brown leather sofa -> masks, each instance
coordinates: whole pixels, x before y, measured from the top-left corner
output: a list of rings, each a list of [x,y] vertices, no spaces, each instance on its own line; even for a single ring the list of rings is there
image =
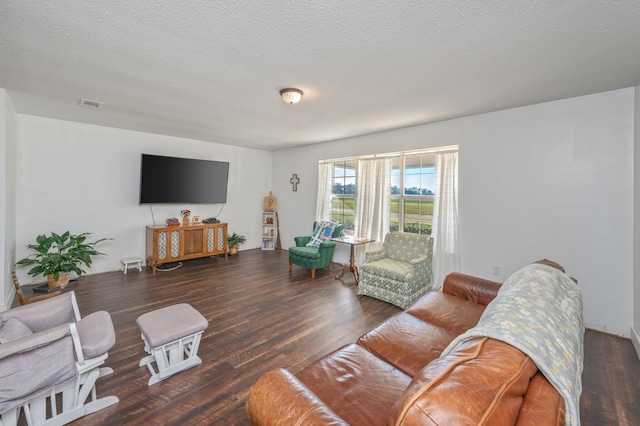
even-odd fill
[[[248,417],[253,425],[477,425],[562,425],[565,421],[565,401],[524,353],[505,343],[485,337],[469,340],[447,355],[440,357],[441,353],[455,337],[476,325],[487,304],[495,297],[502,284],[458,273],[451,273],[445,280],[442,293],[433,291],[424,295],[404,311],[393,316],[359,338],[357,343],[347,345],[312,363],[294,375],[283,369],[269,371],[252,387],[246,407]]]

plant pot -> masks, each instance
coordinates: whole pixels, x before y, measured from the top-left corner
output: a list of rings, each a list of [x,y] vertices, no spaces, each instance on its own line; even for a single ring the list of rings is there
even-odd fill
[[[54,274],[48,274],[47,276],[48,284],[49,288],[64,288],[68,284],[69,280],[68,274],[60,273],[59,276],[58,280],[54,280]]]
[[[237,245],[235,246],[229,247],[229,254],[232,255],[237,254],[238,252],[238,247]]]

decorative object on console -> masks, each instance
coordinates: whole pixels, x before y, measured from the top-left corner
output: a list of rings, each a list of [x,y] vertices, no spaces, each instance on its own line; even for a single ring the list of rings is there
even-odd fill
[[[272,212],[276,210],[276,197],[272,197],[272,191],[270,191],[268,196],[264,198],[264,206],[263,210],[266,212]]]
[[[202,217],[197,215],[195,216],[194,216],[192,220],[193,224],[198,224],[202,223]]]
[[[301,99],[303,95],[303,91],[299,89],[293,88],[286,88],[279,91],[282,98],[286,103],[293,104],[298,103]]]
[[[246,241],[246,237],[238,234],[234,232],[227,238],[229,250],[229,254],[232,255],[237,253],[239,245],[245,243]]]
[[[190,224],[190,214],[191,214],[190,210],[186,209],[182,210],[181,209],[182,220],[183,226],[186,226]]]
[[[167,226],[179,226],[180,224],[179,220],[176,218],[167,218],[166,221]]]
[[[68,274],[73,271],[79,276],[85,272],[81,266],[91,267],[92,261],[92,256],[105,255],[95,249],[96,245],[111,238],[103,238],[91,243],[85,241],[90,233],[84,233],[77,235],[73,235],[68,231],[62,234],[38,235],[35,244],[30,244],[25,247],[36,252],[18,261],[15,265],[22,266],[34,266],[28,271],[28,275],[37,276],[42,275],[48,278],[48,288],[63,288],[69,283]]]

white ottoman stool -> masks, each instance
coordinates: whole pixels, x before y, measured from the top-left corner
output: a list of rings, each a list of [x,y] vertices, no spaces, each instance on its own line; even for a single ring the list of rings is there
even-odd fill
[[[148,387],[176,373],[192,367],[201,363],[201,359],[197,355],[201,335],[208,326],[208,321],[199,312],[189,305],[184,303],[170,306],[146,313],[137,318],[136,322],[141,331],[141,336],[145,346],[145,351],[150,354],[140,361],[139,366],[146,365],[150,371],[152,376],[148,382]],[[153,361],[157,364],[158,372],[156,373],[152,366]]]
[[[128,257],[130,258],[125,258],[121,259],[122,267],[121,269],[125,275],[127,272],[129,266],[133,266],[137,267],[138,271],[141,271],[142,265],[142,259],[139,257]]]

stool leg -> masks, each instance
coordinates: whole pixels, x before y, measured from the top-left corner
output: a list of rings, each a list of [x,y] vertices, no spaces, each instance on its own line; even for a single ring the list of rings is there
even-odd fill
[[[128,267],[128,263],[125,263],[124,266],[124,274],[127,274]]]

